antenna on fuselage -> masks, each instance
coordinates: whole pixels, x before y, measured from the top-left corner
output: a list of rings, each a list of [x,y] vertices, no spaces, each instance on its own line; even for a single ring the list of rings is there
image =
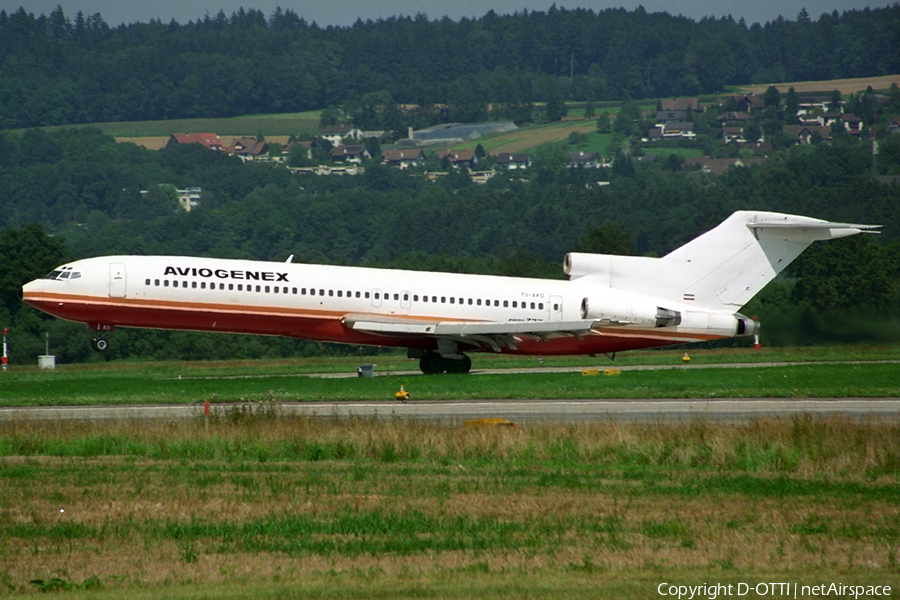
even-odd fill
[[[289,256],[285,262],[287,263],[291,263],[294,257],[293,253],[292,255]]]

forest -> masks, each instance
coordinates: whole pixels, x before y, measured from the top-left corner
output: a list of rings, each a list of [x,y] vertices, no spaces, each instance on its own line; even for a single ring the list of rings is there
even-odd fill
[[[840,221],[883,224],[883,233],[814,246],[744,310],[761,318],[766,344],[897,340],[900,334],[900,188],[890,177],[900,175],[900,136],[888,130],[900,102],[895,86],[879,105],[872,90],[845,100],[863,119],[861,136],[837,131],[832,142],[795,146],[782,127],[797,120],[792,90],[767,92],[766,107],[749,126],[775,147],[763,163],[712,175],[683,165],[686,151],[735,157],[746,151],[722,142],[713,114],[693,114],[698,140],[657,144],[655,161],[640,161],[649,120],[635,99],[716,93],[741,83],[870,76],[900,72],[900,5],[881,8],[751,24],[727,18],[696,21],[663,13],[552,9],[453,21],[417,15],[322,29],[286,9],[268,16],[251,9],[182,24],[154,21],[109,28],[100,15],[67,17],[59,7],[48,16],[0,11],[0,323],[9,328],[12,364],[32,364],[48,343],[60,362],[153,358],[202,359],[372,352],[369,348],[343,347],[277,338],[136,330],[116,330],[108,353],[93,354],[85,326],[49,318],[20,303],[20,286],[68,260],[108,254],[173,254],[308,262],[562,278],[561,257],[569,250],[660,256],[710,228],[736,210],[772,210]],[[596,129],[612,136],[611,169],[569,168],[567,156],[586,136],[533,148],[534,165],[526,171],[499,172],[484,185],[475,185],[467,172],[431,162],[428,167],[446,172],[435,181],[370,160],[356,177],[325,177],[294,173],[278,163],[250,162],[190,144],[153,151],[114,138],[84,123],[261,114],[322,109],[322,120],[351,119],[356,126],[402,130],[441,122],[501,118],[525,125],[540,117],[536,105],[565,107],[563,100],[588,106],[605,101]],[[190,212],[179,211],[172,189],[198,186],[203,190],[201,205]],[[878,136],[880,153],[872,155],[872,133]]]
[[[432,20],[423,14],[355,23],[348,27],[319,27],[290,10],[279,9],[270,15],[252,9],[206,17],[184,24],[155,21],[108,27],[100,14],[66,16],[59,7],[49,15],[0,11],[0,129],[88,123],[283,113],[355,104],[361,116],[374,103],[416,107],[405,125],[420,127],[442,121],[472,121],[492,117],[527,122],[533,118],[532,105],[560,99],[600,101],[722,93],[727,85],[863,77],[900,73],[900,5],[811,16],[804,9],[795,19],[749,24],[729,18],[697,20],[639,9],[568,10],[554,6],[548,10],[499,15],[492,11],[477,19]]]
[[[67,260],[107,254],[178,254],[282,261],[294,253],[295,261],[562,278],[561,259],[568,250],[660,256],[715,225],[736,209],[777,210],[840,221],[883,224],[883,233],[813,246],[792,266],[789,277],[768,287],[747,309],[768,324],[768,343],[897,339],[900,319],[900,185],[882,183],[873,177],[871,142],[846,136],[829,145],[795,146],[775,154],[759,167],[730,169],[719,177],[680,166],[680,159],[640,163],[621,158],[619,167],[608,170],[609,185],[591,185],[598,175],[596,169],[566,168],[564,146],[551,144],[535,150],[536,165],[526,173],[499,174],[484,185],[475,185],[465,172],[454,172],[434,182],[373,162],[360,177],[335,177],[295,174],[276,164],[251,163],[192,144],[155,151],[124,144],[90,127],[55,131],[29,130],[22,135],[0,132],[0,210],[5,226],[0,232],[0,322],[9,323],[17,350],[12,362],[32,362],[43,350],[46,331],[61,362],[99,360],[90,350],[85,326],[45,318],[18,301],[18,286]],[[210,358],[312,354],[324,351],[314,344],[294,340],[130,330],[120,330],[104,359],[133,357]],[[189,213],[177,210],[173,198],[161,191],[160,182],[185,187],[199,184],[204,190],[202,205]],[[879,154],[878,161],[898,162],[896,149]],[[368,350],[325,346],[324,352],[359,352]]]

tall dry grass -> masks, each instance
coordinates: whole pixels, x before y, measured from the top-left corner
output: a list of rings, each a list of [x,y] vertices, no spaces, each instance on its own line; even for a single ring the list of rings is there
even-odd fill
[[[281,581],[295,586],[333,576],[350,586],[361,584],[354,572],[387,593],[402,582],[432,583],[445,578],[487,586],[513,576],[536,587],[569,575],[582,583],[689,573],[726,578],[771,571],[781,577],[814,577],[827,573],[897,582],[900,529],[900,424],[807,418],[761,420],[742,425],[700,421],[684,424],[585,424],[471,428],[395,420],[293,418],[267,411],[237,412],[213,421],[60,423],[17,422],[0,425],[0,583],[20,592],[34,588],[33,580],[134,590],[148,586],[159,591],[201,583],[265,587]]]

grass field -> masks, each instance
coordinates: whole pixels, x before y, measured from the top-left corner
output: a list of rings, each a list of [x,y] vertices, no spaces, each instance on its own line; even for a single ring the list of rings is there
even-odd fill
[[[288,114],[256,115],[225,118],[207,118],[101,123],[89,124],[116,138],[146,138],[163,137],[167,139],[172,133],[200,133],[213,132],[223,136],[254,136],[261,133],[265,136],[286,136],[319,132],[319,111]],[[49,131],[66,128],[62,126],[43,128]]]
[[[900,397],[900,364],[878,360],[900,360],[900,350],[893,347],[863,349],[824,347],[815,349],[758,351],[747,349],[694,351],[690,369],[683,366],[682,351],[648,352],[623,355],[616,363],[582,358],[544,358],[544,368],[578,365],[597,367],[660,364],[675,367],[667,370],[627,371],[616,377],[583,377],[578,369],[564,373],[535,371],[517,374],[474,374],[470,376],[423,377],[415,371],[417,363],[397,355],[386,355],[369,360],[351,359],[202,363],[119,363],[95,366],[73,365],[50,372],[29,368],[13,369],[0,378],[0,392],[5,406],[190,403],[260,400],[287,401],[394,400],[394,393],[402,384],[419,400],[461,399],[550,398],[571,399],[596,398],[885,397]],[[376,371],[387,374],[373,379],[337,379],[296,376],[303,373],[332,372],[354,373],[360,362],[376,362]],[[474,369],[541,366],[535,358],[474,356]],[[731,362],[741,363],[788,362],[779,366],[703,369],[696,366]]]
[[[900,74],[885,76],[850,79],[815,81],[790,82],[774,84],[783,93],[793,86],[797,93],[808,92],[822,92],[827,94],[836,89],[844,96],[866,90],[870,86],[875,90],[888,90],[893,82],[900,85]],[[751,93],[761,95],[773,84],[757,84],[757,85],[743,86],[739,89],[744,93]]]
[[[657,598],[658,586],[778,582],[900,586],[900,421],[799,417],[726,424],[698,421],[682,424],[534,424],[518,428],[477,428],[399,420],[298,418],[267,411],[251,414],[236,409],[209,420],[130,422],[0,422],[0,595],[25,598],[65,591],[68,598]],[[582,377],[580,373],[449,376],[389,375],[372,380],[304,378],[295,373],[354,370],[359,358],[259,362],[72,365],[50,373],[20,366],[0,375],[2,404],[194,402],[216,395],[221,399],[390,397],[400,381],[434,397],[511,396],[531,388],[544,394],[704,396],[717,390],[830,395],[841,389],[856,395],[899,395],[898,347],[820,347],[799,349],[692,350],[692,363],[761,363],[756,367],[623,372],[618,378]],[[623,354],[621,364],[678,364],[683,350]],[[476,356],[476,367],[535,366],[535,359]],[[373,358],[384,368],[409,368],[412,363],[393,354]],[[545,365],[572,366],[575,359],[547,359]],[[762,366],[771,361],[792,361],[789,367]]]
[[[900,533],[900,429],[898,425],[798,419],[734,425],[635,426],[577,425],[481,430],[397,422],[354,421],[346,423],[276,417],[217,419],[208,430],[201,422],[171,423],[0,424],[0,581],[10,595],[25,596],[68,588],[66,597],[381,598],[652,598],[661,582],[684,584],[790,581],[807,584],[830,580],[873,585],[900,585],[897,556]]]

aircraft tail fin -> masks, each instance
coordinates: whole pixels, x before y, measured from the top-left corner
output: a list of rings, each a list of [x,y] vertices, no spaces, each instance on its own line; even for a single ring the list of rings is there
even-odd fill
[[[840,238],[863,232],[873,232],[878,226],[831,222],[801,216],[770,212],[738,211],[714,228],[661,258],[627,257],[600,255],[568,255],[565,269],[572,279],[586,275],[598,276],[609,286],[703,307],[736,310],[745,304],[814,241]]]

